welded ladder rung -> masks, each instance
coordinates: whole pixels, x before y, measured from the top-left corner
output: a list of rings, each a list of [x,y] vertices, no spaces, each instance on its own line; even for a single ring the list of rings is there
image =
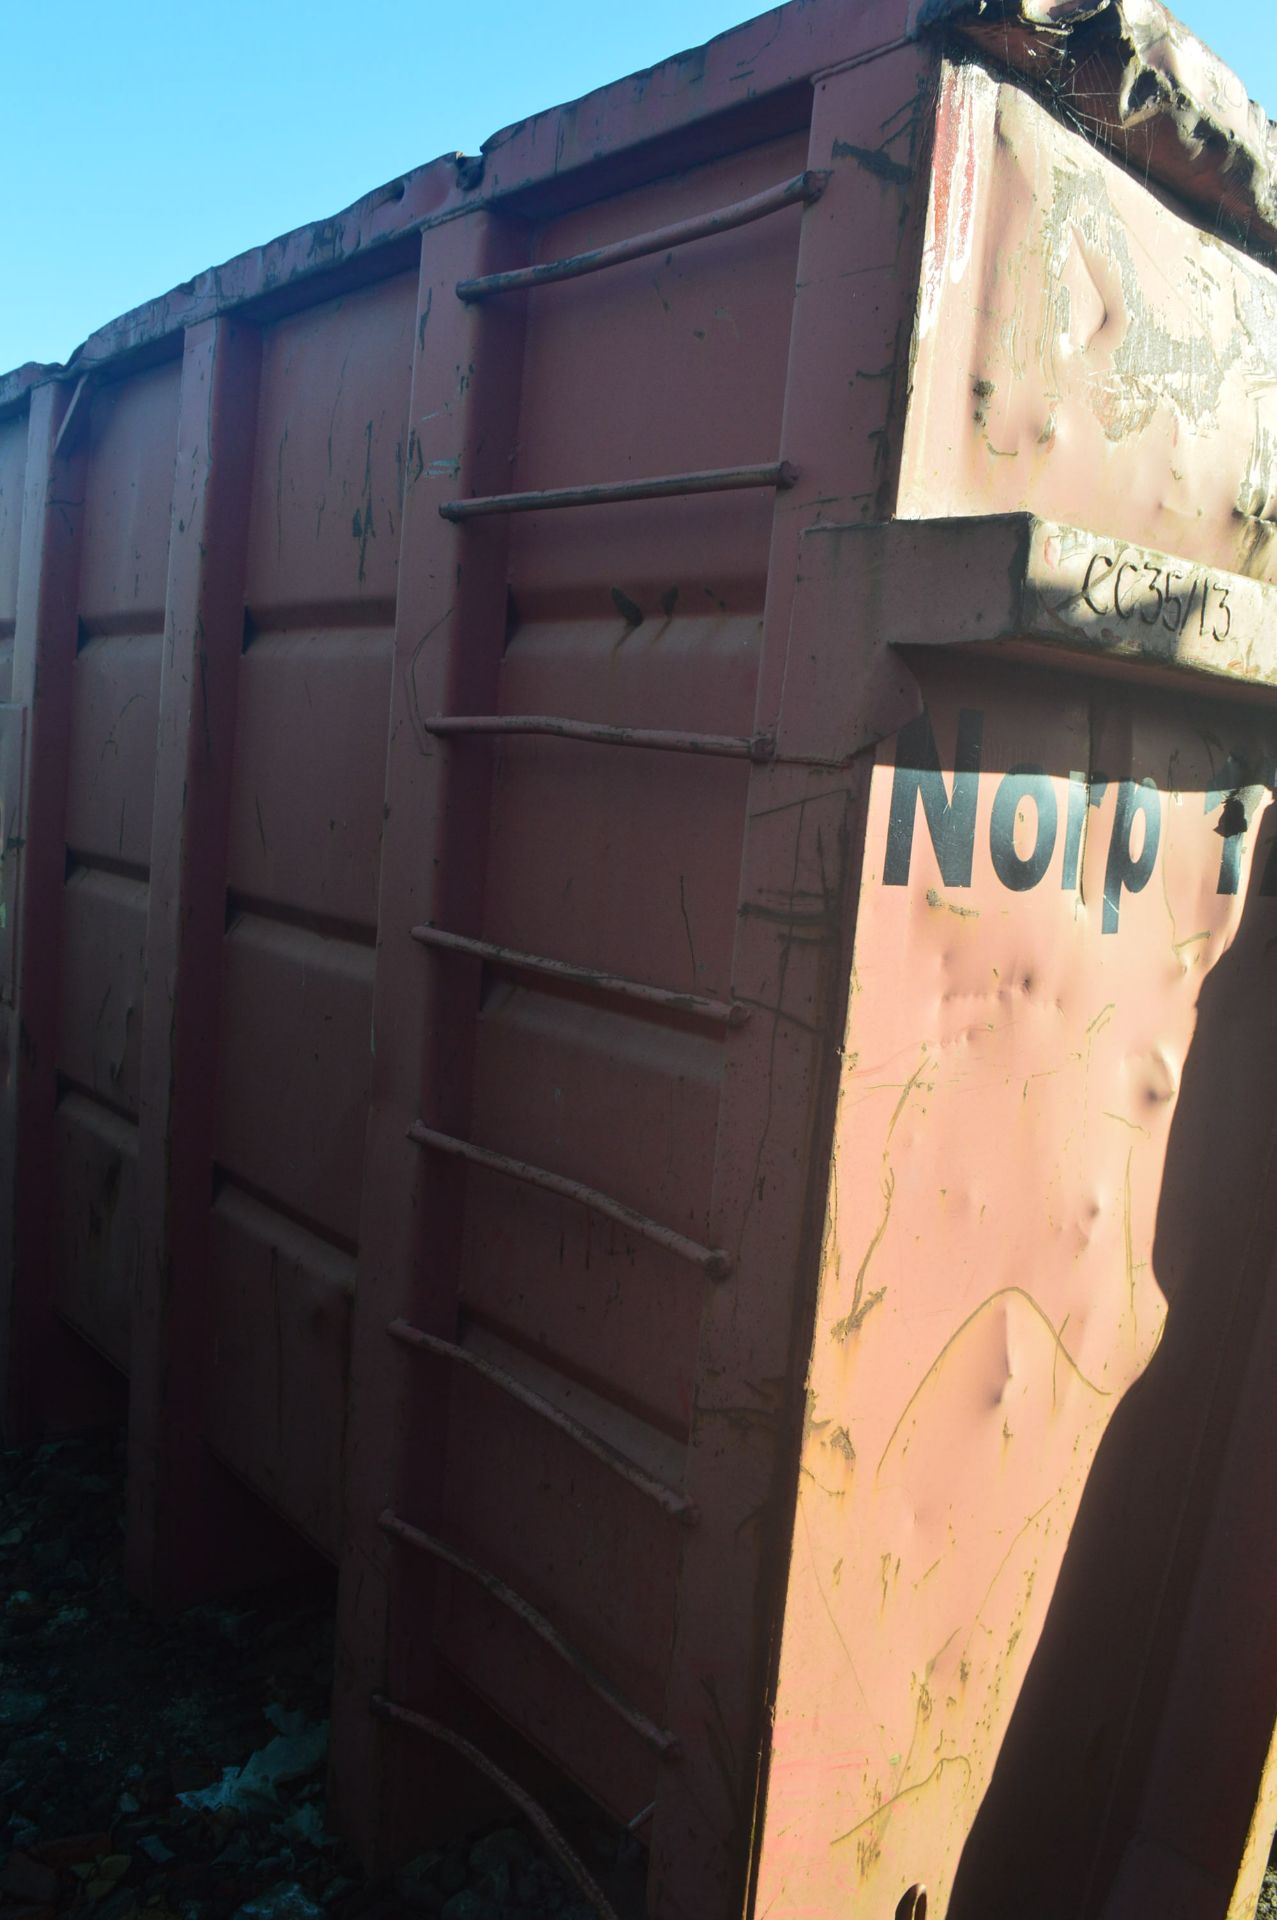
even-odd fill
[[[767,488],[785,491],[798,481],[798,469],[784,460],[771,462],[550,489],[527,490],[505,494],[452,499],[439,504],[440,516],[455,523],[484,516],[594,506],[653,499]]]
[[[581,1891],[598,1920],[619,1920],[613,1905],[541,1805],[507,1773],[464,1736],[437,1719],[406,1706],[377,1692],[369,1698],[370,1711],[376,1716],[395,1723],[427,1739],[448,1747],[490,1782],[517,1807]]]
[[[499,1577],[452,1545],[412,1525],[389,1508],[380,1515],[379,1524],[387,1534],[415,1550],[431,1556],[473,1581],[517,1618],[550,1649],[645,1742],[666,1758],[676,1757],[679,1744],[675,1734],[655,1724],[647,1715],[624,1698],[578,1649],[573,1646],[541,1611]]]
[[[810,204],[821,196],[830,178],[829,171],[807,170],[780,184],[738,202],[610,244],[542,264],[495,273],[458,282],[455,290],[459,299],[470,304],[500,294],[584,276],[638,258],[673,249],[763,219],[795,203]]]
[[[571,985],[579,985],[606,995],[618,997],[733,1028],[743,1025],[749,1017],[749,1008],[738,1002],[726,1002],[702,995],[642,983],[596,969],[516,950],[485,940],[457,934],[429,925],[419,925],[411,929],[411,937],[425,947],[477,958],[497,968],[515,973],[526,973]]]
[[[459,715],[435,714],[421,722],[424,732],[439,737],[469,735],[531,735],[645,750],[696,754],[706,757],[744,759],[756,764],[767,764],[775,758],[775,741],[773,735],[732,736],[663,729],[648,729],[580,721],[554,715]]]
[[[401,1318],[389,1322],[387,1332],[400,1343],[465,1368],[516,1401],[556,1429],[683,1525],[695,1525],[700,1518],[696,1508],[687,1496],[646,1471],[627,1454],[606,1442],[581,1422],[491,1360],[454,1341],[448,1341]]]
[[[731,1272],[733,1258],[725,1249],[708,1247],[581,1182],[428,1127],[419,1121],[411,1123],[407,1136],[421,1146],[455,1157],[571,1201],[654,1243],[702,1270],[709,1278],[721,1279]]]

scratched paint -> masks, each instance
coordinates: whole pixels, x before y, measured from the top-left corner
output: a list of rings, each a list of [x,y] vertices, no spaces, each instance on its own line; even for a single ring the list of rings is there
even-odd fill
[[[969,65],[948,70],[937,113],[937,154],[916,326],[914,395],[903,450],[900,511],[910,517],[992,511],[1030,503],[1040,512],[1269,581],[1277,576],[1277,395],[1270,373],[1277,355],[1277,291],[1270,272],[1159,199],[1082,135],[1058,124],[1023,90]]]
[[[1157,1352],[1167,1311],[1154,1252],[1167,1148],[1202,984],[1235,939],[1255,859],[1252,910],[1277,920],[1267,826],[1277,735],[1240,711],[1194,717],[1168,699],[1015,670],[945,665],[925,674],[926,714],[884,749],[874,774],[791,1564],[757,1911],[780,1917],[854,1910],[890,1914],[909,1885],[926,1883],[931,1913],[943,1911],[962,1842],[978,1808],[1039,1631],[1096,1447],[1123,1395]]]
[[[1277,226],[1277,142],[1262,107],[1248,98],[1245,83],[1158,0],[1098,0],[1084,5],[1065,0],[920,0],[919,19],[930,26],[948,25],[998,68],[1012,68],[1049,98],[1056,116],[1095,139],[1104,140],[1143,180],[1156,179],[1200,215],[1211,232],[1230,233],[1257,254],[1271,249]]]
[[[919,668],[926,710],[882,750],[873,782],[775,1709],[756,1909],[775,1916],[894,1910],[907,1889],[925,1882],[931,1914],[943,1913],[1040,1634],[1098,1446],[1124,1397],[1158,1352],[1179,1273],[1167,1243],[1164,1174],[1203,984],[1236,945],[1242,917],[1273,914],[1272,727],[1195,704],[968,660]],[[914,383],[903,435],[899,511],[917,520],[1031,508],[1097,531],[1043,549],[1078,618],[1120,652],[1136,628],[1167,659],[1258,679],[1265,621],[1239,612],[1271,572],[1277,294],[1267,271],[1154,198],[1092,143],[1052,121],[1028,93],[974,66],[947,68],[941,88],[914,337]],[[1136,1716],[1120,1662],[1101,1669],[1113,1714]],[[1216,1847],[1215,1871],[1235,1865],[1242,1832]],[[1170,1496],[1144,1503],[1170,1528]],[[1141,1656],[1130,1614],[1127,1667]]]

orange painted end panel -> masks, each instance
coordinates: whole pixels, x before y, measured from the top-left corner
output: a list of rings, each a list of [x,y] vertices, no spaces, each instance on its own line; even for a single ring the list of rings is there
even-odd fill
[[[863,1908],[890,1914],[907,1887],[922,1882],[940,1913],[1040,1630],[1096,1448],[1123,1395],[1156,1353],[1180,1273],[1162,1185],[1199,992],[1237,933],[1245,895],[1247,842],[1220,839],[1220,811],[1234,786],[1257,817],[1272,779],[1277,732],[1242,712],[970,659],[925,667],[926,716],[884,749],[874,778],[771,1761],[758,1909],[779,1916]]]
[[[1277,1474],[1269,1385],[1277,1357],[1271,1273],[1277,1230],[1277,1123],[1271,1095],[1277,1073],[1277,1030],[1268,1018],[1276,925],[1271,721],[1261,727],[1230,710],[1201,708],[1186,715],[1213,748],[1238,751],[1246,766],[1222,770],[1234,797],[1186,792],[1184,804],[1214,829],[1207,858],[1217,871],[1236,862],[1235,931],[1196,988],[1192,1041],[1178,1082],[1150,1260],[1169,1307],[1164,1336],[1151,1366],[1114,1415],[1091,1472],[1041,1642],[963,1863],[954,1918],[979,1915],[1008,1887],[1032,1888],[1049,1920],[1081,1911],[1124,1920],[1160,1903],[1195,1920],[1214,1920],[1228,1907],[1277,1712],[1277,1667],[1269,1624],[1273,1555],[1270,1490]]]

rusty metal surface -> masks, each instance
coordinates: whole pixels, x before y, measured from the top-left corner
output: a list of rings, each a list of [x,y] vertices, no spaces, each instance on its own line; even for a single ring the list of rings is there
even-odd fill
[[[639,728],[576,720],[555,715],[506,714],[502,715],[433,715],[421,723],[424,731],[440,737],[491,734],[505,735],[528,734],[665,753],[678,752],[713,758],[744,759],[763,764],[773,756],[774,740],[765,733],[746,737],[662,728]],[[625,624],[639,626],[643,620],[631,621],[627,615]]]
[[[1262,108],[1248,98],[1243,82],[1158,0],[976,0],[919,0],[916,23],[924,29],[953,28],[994,63],[1011,68],[1037,88],[1056,114],[1091,139],[1103,141],[1134,172],[1161,182],[1198,213],[1211,232],[1228,232],[1250,250],[1270,258],[1277,244],[1277,137]]]
[[[458,521],[495,513],[531,512],[688,495],[725,492],[758,487],[786,489],[794,485],[798,474],[786,461],[739,467],[561,488],[534,490],[520,493],[446,501],[438,507],[442,518]]]
[[[410,929],[422,912],[500,950],[573,953],[662,991],[648,1014],[502,981],[421,1032],[423,978],[433,1003],[464,988],[455,961],[382,944],[369,1222],[377,1244],[357,1297],[355,1445],[362,1457],[374,1444],[373,1412],[392,1423],[379,1352],[359,1363],[359,1318],[398,1311],[452,1351],[482,1332],[501,1342],[507,1376],[538,1374],[544,1400],[571,1392],[596,1434],[638,1461],[666,1452],[675,1485],[690,1473],[684,1435],[700,1424],[697,1470],[714,1492],[685,1546],[563,1439],[459,1376],[406,1401],[407,1432],[437,1421],[438,1491],[423,1472],[403,1478],[395,1510],[516,1590],[642,1711],[677,1733],[687,1759],[666,1779],[594,1700],[483,1598],[370,1542],[349,1555],[351,1606],[434,1607],[438,1646],[466,1680],[629,1819],[654,1801],[660,1904],[681,1911],[729,1899],[748,1873],[750,1726],[760,1711],[767,1628],[756,1568],[763,1541],[740,1529],[775,1463],[774,1429],[760,1423],[749,1467],[721,1455],[715,1409],[692,1398],[705,1289],[643,1236],[590,1228],[557,1199],[471,1169],[464,1188],[403,1167],[401,1141],[427,1098],[429,1130],[553,1170],[706,1241],[724,1041],[690,1031],[674,1003],[684,991],[721,1000],[730,973],[744,769],[691,753],[672,761],[608,750],[607,737],[749,736],[758,712],[774,713],[789,625],[784,591],[770,612],[777,650],[760,709],[757,642],[772,538],[792,565],[796,525],[822,497],[851,497],[846,435],[818,391],[818,354],[795,351],[805,460],[780,532],[771,501],[616,502],[592,510],[589,527],[533,514],[508,535],[513,615],[488,604],[494,563],[466,526],[404,634],[404,705],[393,735],[382,922]],[[599,445],[621,445],[636,473],[737,465],[778,448],[798,221],[792,208],[752,236],[716,235],[662,270],[654,303],[638,264],[535,292],[527,321],[516,481],[529,491],[600,470]],[[734,197],[810,157],[795,148],[760,151],[663,188],[664,204],[625,195],[540,236],[551,259]],[[772,1353],[793,1309],[777,1271],[774,1217],[751,1250],[750,1277],[725,1280],[714,1398],[747,1405],[751,1353]],[[407,516],[429,516],[456,462],[501,459],[489,366],[456,399],[437,370],[413,412],[431,424]],[[777,1040],[773,964],[784,930],[764,922],[756,934],[750,1033],[762,1027],[735,1101],[742,1136],[757,1127]],[[438,713],[582,718],[557,741],[494,731],[499,777],[488,799],[489,760],[431,736]],[[440,810],[410,797],[415,785],[467,793],[486,826],[486,888],[453,837],[423,866],[420,831]],[[908,311],[891,290],[901,201],[848,156],[841,167],[843,204],[861,207],[887,254],[879,275],[896,336]],[[442,365],[483,363],[489,322],[449,317],[447,280],[422,287]],[[429,1645],[390,1636],[394,1697],[430,1698]],[[808,263],[813,288],[835,284],[858,227],[833,215]],[[792,859],[800,815],[782,809],[756,862],[759,897]],[[413,1277],[421,1208],[437,1233],[459,1236],[459,1298],[441,1262]],[[786,1051],[794,1111],[819,1098],[818,1048],[798,1031]],[[719,1594],[710,1677],[701,1603],[688,1597],[688,1559],[712,1509],[712,1537],[696,1555],[695,1583]],[[777,1125],[776,1190],[798,1214],[807,1177]],[[619,375],[659,359],[664,374],[659,409]],[[368,1716],[353,1673],[344,1712],[352,1761]],[[867,378],[848,418],[880,422],[887,390]],[[708,1686],[732,1729],[727,1750],[703,1722]],[[790,980],[798,1021],[810,1010],[813,982],[805,968]],[[724,1541],[741,1539],[742,1577],[724,1582]],[[835,791],[816,810],[834,832],[848,801]],[[740,1779],[727,1806],[710,1742]],[[831,310],[813,293],[808,324],[814,345]],[[468,693],[446,662],[465,637]],[[835,158],[833,110],[822,120],[823,161]],[[713,412],[694,402],[708,375],[718,390]],[[552,404],[570,368],[573,413]],[[817,861],[820,830],[813,817],[802,858]],[[906,65],[894,84],[911,101],[917,69]],[[459,614],[451,597],[456,578],[474,597]],[[352,1503],[371,1470],[352,1462]],[[452,909],[436,911],[433,889],[451,889]]]
[[[0,697],[7,701],[11,695],[15,620],[18,593],[18,574],[23,516],[23,496],[27,449],[27,420],[20,416],[0,422]]]
[[[1277,317],[1269,272],[1163,202],[1081,135],[1055,122],[1030,95],[973,66],[947,68],[937,119],[938,155],[915,333],[913,403],[902,458],[900,511],[913,518],[1032,505],[1041,514],[1257,578],[1272,579],[1277,559],[1271,540],[1277,494],[1277,406],[1270,375],[1277,348]]]

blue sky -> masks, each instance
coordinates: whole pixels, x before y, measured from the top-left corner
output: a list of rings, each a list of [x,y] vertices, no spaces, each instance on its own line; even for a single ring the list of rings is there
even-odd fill
[[[744,0],[646,0],[635,8],[601,0],[492,0],[470,8],[433,0],[224,0],[193,8],[154,0],[63,0],[55,25],[34,6],[11,10],[5,22],[5,159],[0,182],[0,371],[28,359],[63,360],[94,327],[217,261],[346,205],[365,191],[446,150],[473,150],[497,128],[700,42],[765,9]],[[1182,0],[1177,11],[1240,72],[1250,91],[1277,117],[1277,11],[1272,0]]]

